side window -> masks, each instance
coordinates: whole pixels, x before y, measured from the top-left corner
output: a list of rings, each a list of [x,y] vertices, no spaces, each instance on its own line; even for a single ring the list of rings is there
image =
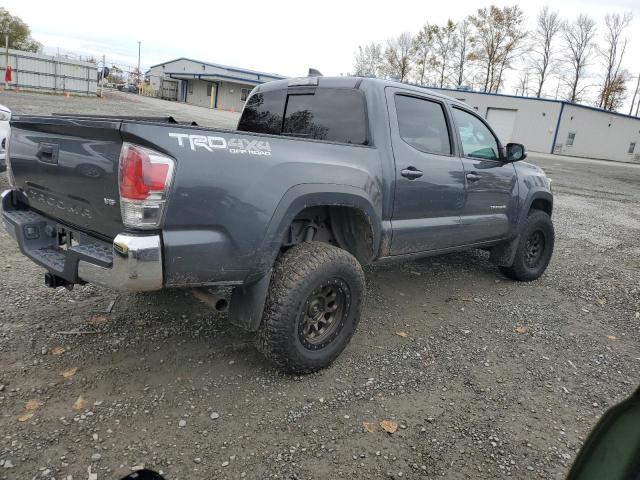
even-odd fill
[[[474,115],[459,109],[453,107],[453,114],[457,129],[461,139],[464,155],[468,157],[495,160],[499,159],[499,155],[498,144],[496,139],[484,123]]]
[[[259,133],[280,134],[286,99],[286,90],[273,90],[275,91],[259,92],[249,97],[246,103],[240,120],[238,126],[238,130],[243,131]]]
[[[416,149],[426,153],[443,154],[451,154],[451,148],[450,139],[444,112],[440,103],[404,95],[396,95],[395,100],[399,132],[401,138],[407,143]]]
[[[354,89],[340,89],[320,88],[311,93],[290,93],[288,97],[282,131],[283,135],[300,137],[344,143],[363,145],[368,144],[367,137],[367,128],[365,110],[365,100],[362,92]]]

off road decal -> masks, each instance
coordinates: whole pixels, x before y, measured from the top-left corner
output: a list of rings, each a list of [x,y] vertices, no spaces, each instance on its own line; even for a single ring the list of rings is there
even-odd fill
[[[271,156],[271,148],[269,142],[260,140],[251,140],[243,138],[231,138],[227,141],[224,137],[199,135],[171,132],[169,136],[176,139],[180,147],[187,147],[194,151],[198,149],[204,149],[210,152],[220,149],[224,149],[233,154],[242,154]]]

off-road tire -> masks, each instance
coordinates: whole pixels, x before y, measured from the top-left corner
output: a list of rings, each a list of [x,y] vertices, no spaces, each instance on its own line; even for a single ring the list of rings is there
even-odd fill
[[[344,250],[325,243],[315,242],[303,242],[282,253],[275,264],[267,297],[261,325],[257,333],[257,347],[268,359],[280,369],[289,373],[310,373],[326,367],[331,364],[347,345],[356,329],[365,295],[365,278],[361,267],[356,258]],[[343,309],[335,325],[324,343],[313,345],[309,344],[302,327],[309,324],[307,315],[310,298],[316,298],[313,294],[319,291],[326,291],[332,285],[344,296]]]
[[[507,267],[503,265],[499,267],[503,274],[512,279],[519,281],[533,281],[540,277],[546,269],[550,261],[553,252],[555,237],[553,224],[550,217],[546,212],[539,210],[532,210],[525,221],[517,248],[513,264]],[[537,236],[540,236],[542,243],[542,251],[532,259],[531,251],[531,240]]]

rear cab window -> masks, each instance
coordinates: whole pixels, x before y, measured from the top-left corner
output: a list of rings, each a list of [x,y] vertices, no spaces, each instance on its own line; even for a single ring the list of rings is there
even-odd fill
[[[275,91],[259,92],[255,93],[250,97],[246,103],[240,120],[238,126],[238,130],[248,132],[274,134],[280,134],[281,130],[285,104],[286,100],[286,90],[273,90]]]
[[[352,88],[305,88],[294,88],[257,92],[248,99],[237,130],[258,133],[264,133],[357,145],[369,145],[365,98],[363,91]]]

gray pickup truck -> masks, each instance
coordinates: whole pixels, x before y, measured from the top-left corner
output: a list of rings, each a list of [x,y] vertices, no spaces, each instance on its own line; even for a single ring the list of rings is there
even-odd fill
[[[280,368],[290,372],[310,372],[327,366],[342,352],[356,329],[365,293],[365,280],[361,266],[379,261],[402,260],[475,248],[486,249],[505,276],[522,281],[534,280],[544,273],[554,249],[550,181],[540,168],[522,161],[527,154],[521,144],[502,145],[488,124],[467,105],[424,88],[376,79],[344,77],[309,77],[269,82],[253,89],[235,131],[175,123],[173,119],[64,116],[13,116],[9,147],[8,176],[12,188],[2,194],[3,217],[7,231],[15,238],[23,254],[46,269],[45,282],[51,287],[90,283],[131,292],[190,287],[205,295],[218,310],[228,308],[231,322],[257,334],[257,347]]]

